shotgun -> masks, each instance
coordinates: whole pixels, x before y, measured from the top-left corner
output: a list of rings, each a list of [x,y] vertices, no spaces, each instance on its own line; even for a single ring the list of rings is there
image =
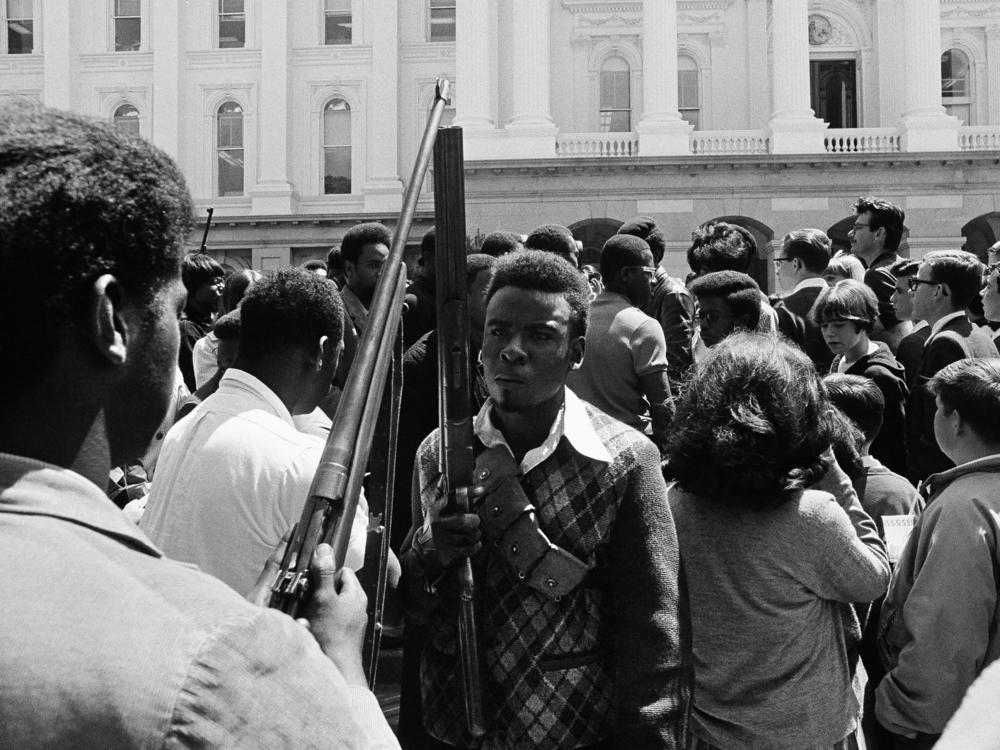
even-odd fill
[[[199,252],[203,254],[207,253],[207,239],[212,221],[214,211],[214,207],[210,207],[206,209],[208,215],[200,247]]]

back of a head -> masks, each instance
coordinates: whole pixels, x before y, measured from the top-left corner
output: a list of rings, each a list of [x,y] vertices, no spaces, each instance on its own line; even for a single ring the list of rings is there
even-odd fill
[[[752,330],[758,325],[762,307],[762,300],[758,283],[747,274],[735,271],[717,271],[694,279],[690,285],[690,292],[699,298],[722,298],[736,317],[747,316],[747,328]]]
[[[341,262],[348,262],[357,263],[365,246],[372,244],[381,244],[391,248],[392,236],[388,228],[377,222],[366,222],[351,227],[345,234],[340,247]]]
[[[941,369],[929,382],[928,389],[941,402],[947,413],[957,411],[980,439],[991,445],[1000,445],[1000,358],[966,358],[957,361]]]
[[[491,270],[495,268],[498,259],[484,253],[472,253],[466,256],[466,264],[467,284],[471,287],[477,276],[484,271]]]
[[[793,492],[812,484],[826,468],[820,454],[830,445],[829,425],[823,415],[828,405],[811,360],[795,346],[772,334],[738,333],[725,338],[698,363],[688,385],[679,398],[667,448],[667,475],[677,479],[684,489],[705,498],[755,509],[778,505],[791,497]]]
[[[0,361],[19,364],[2,368],[0,391],[10,399],[28,382],[36,379],[54,358],[55,345],[69,324],[80,319],[93,282],[104,273],[113,274],[127,292],[140,301],[150,301],[178,271],[184,241],[192,226],[192,203],[181,172],[166,154],[142,139],[123,136],[108,125],[76,115],[22,102],[0,107],[0,321]]]
[[[845,280],[849,279],[862,282],[865,274],[865,268],[862,262],[856,256],[844,253],[841,253],[831,258],[822,275],[832,284],[836,280]],[[830,280],[832,276],[834,280]]]
[[[902,259],[894,263],[890,268],[890,273],[898,279],[916,275],[919,269],[920,261],[909,259]]]
[[[737,225],[719,221],[702,224],[692,234],[692,243],[687,252],[688,263],[693,272],[700,274],[718,271],[731,270],[746,273],[757,254],[756,242],[749,231]]]
[[[326,261],[319,259],[312,259],[303,264],[303,269],[315,273],[321,273],[321,275],[325,275],[328,270],[328,267]]]
[[[819,324],[836,321],[854,321],[862,330],[871,331],[878,317],[878,301],[873,291],[864,283],[852,280],[842,280],[832,286],[824,288],[818,296],[810,313],[812,320]]]
[[[921,262],[929,266],[932,279],[937,283],[947,284],[951,294],[951,304],[954,310],[965,309],[979,293],[982,287],[983,276],[985,265],[972,253],[960,250],[943,250],[926,253]]]
[[[869,231],[874,232],[880,229],[885,229],[885,240],[883,246],[886,251],[894,251],[898,249],[903,235],[905,219],[905,213],[902,209],[888,201],[873,196],[857,198],[854,208],[858,215],[869,213],[870,217]]]
[[[501,231],[489,233],[484,239],[480,248],[481,253],[497,257],[523,249],[521,238],[513,232]]]
[[[189,293],[193,293],[204,284],[210,284],[225,276],[225,271],[219,263],[205,253],[196,252],[187,254],[183,260],[181,268],[182,282]]]
[[[255,270],[245,269],[232,273],[227,277],[223,291],[222,309],[227,312],[235,310],[251,285],[263,278],[262,274]]]
[[[858,427],[867,442],[873,441],[882,427],[885,405],[884,395],[874,381],[868,377],[843,373],[835,373],[824,376],[823,382],[831,403]]]
[[[242,358],[281,357],[291,349],[314,350],[322,336],[327,336],[335,345],[342,340],[344,308],[335,285],[322,277],[299,269],[286,269],[277,272],[273,277],[264,279],[252,286],[239,307],[241,320],[240,351]]]
[[[651,252],[648,244],[643,240],[633,235],[625,234],[617,234],[609,238],[605,243],[602,249],[600,263],[600,273],[606,284],[615,284],[622,269],[629,267],[646,266],[647,262],[645,255]]]
[[[233,310],[221,316],[214,324],[212,333],[221,341],[226,341],[239,339],[241,331],[241,312],[238,307]]]
[[[327,256],[327,264],[328,274],[332,276],[339,273],[343,273],[344,269],[343,262],[343,258],[340,246],[335,246],[330,249]]]
[[[624,223],[618,230],[617,234],[634,236],[646,241],[653,255],[654,265],[658,266],[665,254],[665,236],[652,217],[638,216]]]
[[[571,335],[576,336],[586,336],[589,311],[590,290],[586,277],[561,257],[545,251],[526,250],[506,255],[497,260],[494,274],[487,293],[487,303],[500,290],[506,287],[557,294],[565,298],[571,310]]]
[[[808,271],[815,274],[821,274],[830,262],[832,242],[823,230],[811,228],[790,231],[783,239],[783,253],[785,257],[799,259]]]
[[[553,253],[567,259],[576,256],[578,252],[576,241],[568,228],[562,225],[554,224],[546,224],[536,228],[529,234],[525,243],[525,249],[543,251]]]
[[[421,256],[434,256],[436,253],[436,231],[433,227],[424,234],[421,240]]]

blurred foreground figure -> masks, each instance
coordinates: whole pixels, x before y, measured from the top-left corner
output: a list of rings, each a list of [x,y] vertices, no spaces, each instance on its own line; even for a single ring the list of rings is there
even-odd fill
[[[0,110],[0,317],[9,323],[0,335],[0,360],[19,366],[1,368],[4,418],[0,425],[0,631],[0,748],[275,747],[397,747],[396,743],[364,681],[360,650],[365,620],[365,598],[354,575],[345,569],[337,585],[328,546],[315,562],[322,568],[310,632],[283,614],[247,602],[218,580],[168,559],[103,494],[110,465],[141,453],[166,412],[179,343],[178,317],[185,297],[179,271],[184,239],[192,224],[192,204],[180,172],[169,158],[145,142],[116,134],[109,126],[28,104]]]

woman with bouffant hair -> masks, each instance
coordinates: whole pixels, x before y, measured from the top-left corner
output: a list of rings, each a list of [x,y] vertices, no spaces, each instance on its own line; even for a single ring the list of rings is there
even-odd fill
[[[690,722],[694,748],[851,748],[858,713],[846,651],[842,603],[871,601],[885,592],[890,568],[874,523],[862,510],[850,481],[833,460],[831,407],[811,362],[801,351],[776,336],[742,332],[726,338],[698,364],[688,387],[679,400],[667,451],[666,474],[673,482],[669,494],[690,599],[695,687]]]

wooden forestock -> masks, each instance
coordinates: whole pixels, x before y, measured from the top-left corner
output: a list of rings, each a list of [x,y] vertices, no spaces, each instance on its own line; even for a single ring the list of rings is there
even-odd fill
[[[309,572],[315,548],[322,542],[331,544],[337,570],[344,565],[375,424],[379,400],[391,360],[391,341],[397,328],[402,309],[405,280],[404,252],[420,189],[429,165],[442,112],[448,100],[450,83],[439,78],[435,99],[406,191],[402,210],[385,264],[374,293],[365,328],[360,338],[357,352],[348,375],[330,433],[299,522],[294,529],[272,591],[270,605],[296,617],[310,594]]]
[[[473,436],[467,291],[462,132],[460,128],[446,128],[439,131],[434,153],[434,183],[436,244],[435,261],[437,307],[441,472],[449,503],[456,512],[469,513],[468,490],[474,482]],[[483,713],[478,634],[475,605],[475,586],[471,560],[465,557],[458,570],[459,602],[458,644],[466,730],[475,738],[485,734]]]

